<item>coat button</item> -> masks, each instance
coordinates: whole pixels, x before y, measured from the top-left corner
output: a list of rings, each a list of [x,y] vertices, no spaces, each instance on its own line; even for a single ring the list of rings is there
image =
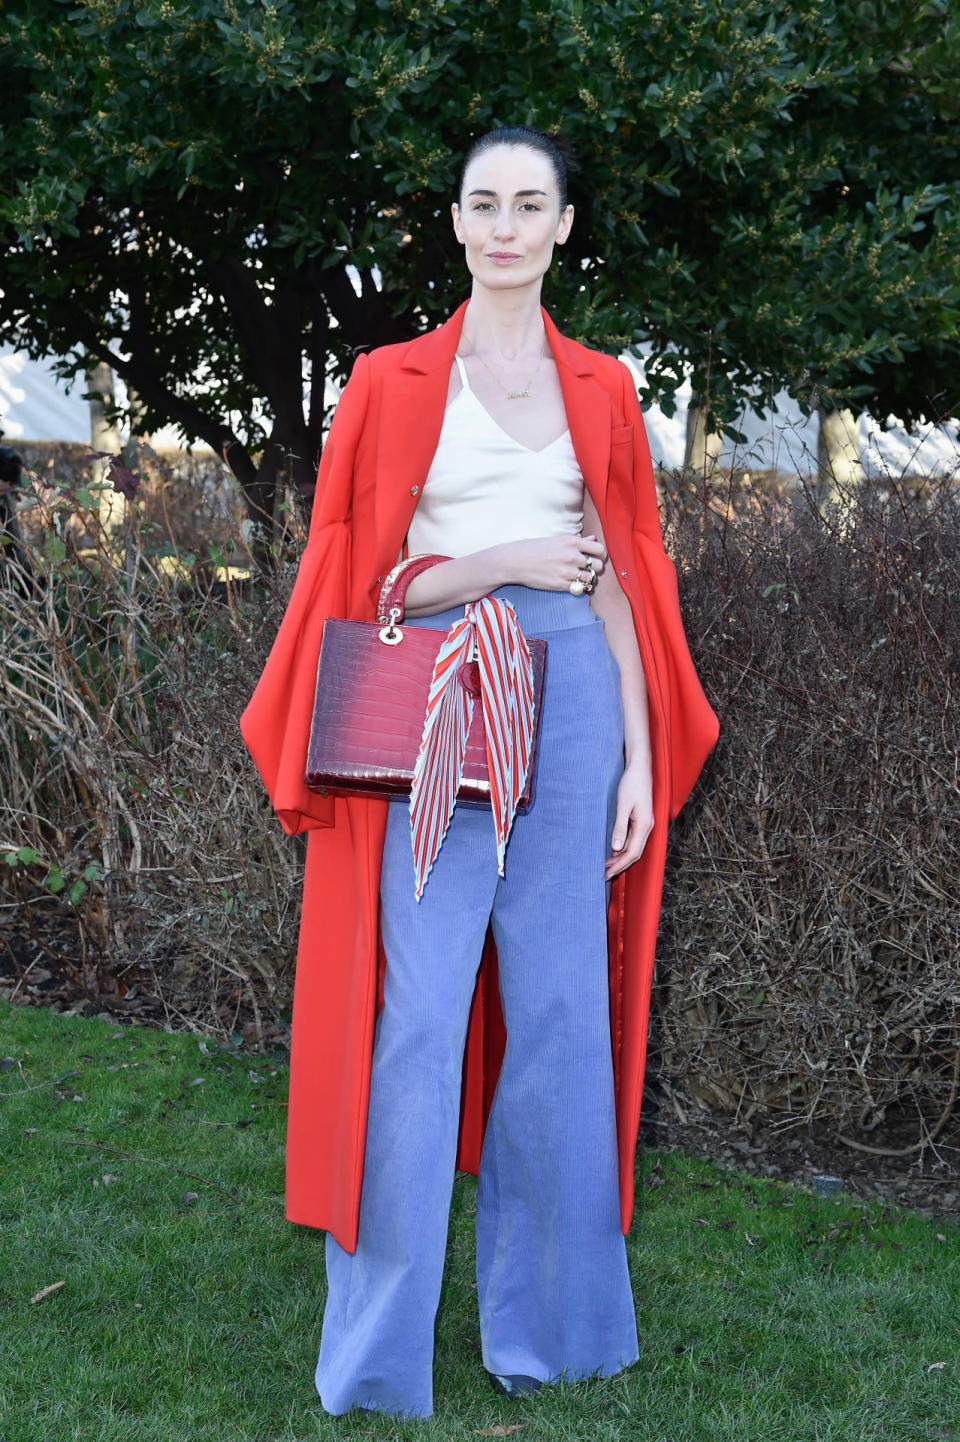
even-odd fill
[[[382,576],[378,576],[377,579],[377,584],[382,584]]]
[[[620,574],[622,578],[626,578],[628,574],[626,570],[621,570]]]
[[[411,489],[411,493],[413,496],[417,496],[419,492],[419,486],[414,485]]]

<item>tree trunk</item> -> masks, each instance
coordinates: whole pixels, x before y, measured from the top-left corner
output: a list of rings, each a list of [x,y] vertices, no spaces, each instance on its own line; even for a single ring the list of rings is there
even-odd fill
[[[863,471],[860,458],[859,426],[857,419],[849,409],[826,410],[819,406],[817,412],[819,422],[818,445],[818,494],[821,499],[842,505],[850,502],[863,479]]]
[[[224,457],[240,486],[252,532],[250,544],[251,554],[258,569],[265,572],[273,566],[272,544],[275,538],[278,473],[282,463],[284,448],[272,437],[266,443],[258,465],[254,465],[247,452],[238,446],[232,456],[226,451]]]
[[[148,439],[143,422],[143,418],[145,411],[144,403],[134,388],[128,385],[127,390],[127,403],[129,418],[130,441],[144,441]]]
[[[705,408],[692,406],[688,410],[684,467],[700,473],[711,473],[719,463],[723,442],[722,434],[715,432],[707,433],[707,413]]]
[[[121,454],[122,442],[117,425],[108,419],[107,410],[115,399],[114,376],[110,365],[101,360],[87,372],[88,389],[99,393],[102,399],[91,399],[89,403],[92,450],[115,456]],[[95,474],[100,482],[98,508],[100,524],[108,537],[116,536],[123,528],[125,517],[125,499],[107,482],[108,462],[94,462]]]

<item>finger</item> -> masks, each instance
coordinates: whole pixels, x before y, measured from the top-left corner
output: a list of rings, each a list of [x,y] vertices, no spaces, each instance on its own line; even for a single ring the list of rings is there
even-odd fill
[[[606,864],[606,879],[608,880],[624,871],[638,859],[642,853],[643,847],[637,848],[632,846],[625,849],[623,853],[616,857],[609,859]]]
[[[618,858],[626,843],[630,827],[631,809],[618,809],[613,829],[611,845],[614,858]]]
[[[628,825],[626,829],[626,838],[622,846],[617,846],[617,840],[623,833],[619,828],[619,817],[615,824],[611,844],[612,854],[606,861],[608,879],[630,865],[642,855],[653,828],[652,823],[647,821],[642,828],[638,827],[635,814],[631,811]]]
[[[642,831],[637,831],[635,827],[628,838],[628,844],[619,852],[607,859],[607,879],[630,866],[642,856],[653,827],[649,826]]]
[[[624,865],[629,865],[640,858],[643,853],[649,833],[637,833],[636,836],[631,836],[629,844],[625,847],[620,859]]]
[[[627,869],[632,863],[633,858],[629,853],[630,849],[626,848],[622,854],[613,856],[606,861],[606,880],[614,876]]]

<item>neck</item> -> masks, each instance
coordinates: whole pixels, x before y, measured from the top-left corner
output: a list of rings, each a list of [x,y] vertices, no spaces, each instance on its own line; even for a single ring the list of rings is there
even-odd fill
[[[540,307],[540,286],[526,287],[513,291],[492,291],[475,283],[464,317],[460,346],[479,352],[495,352],[507,359],[541,351],[545,333]]]

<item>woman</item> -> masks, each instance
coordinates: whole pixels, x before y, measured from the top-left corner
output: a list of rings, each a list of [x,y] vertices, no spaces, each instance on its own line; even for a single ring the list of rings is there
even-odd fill
[[[290,605],[257,691],[240,724],[286,829],[310,831],[294,1005],[287,1166],[287,1217],[327,1229],[328,1293],[316,1380],[323,1406],[336,1415],[355,1407],[420,1417],[431,1415],[433,1334],[455,1164],[478,1170],[477,1267],[483,1362],[496,1389],[515,1397],[563,1377],[614,1374],[639,1356],[623,1235],[629,1226],[650,980],[668,817],[679,809],[716,737],[716,721],[694,675],[680,625],[674,572],[663,552],[652,474],[634,384],[623,364],[563,339],[539,304],[543,277],[573,223],[562,153],[547,136],[520,126],[481,137],[467,156],[452,220],[473,280],[470,298],[438,332],[358,358],[323,453],[311,533]],[[371,618],[383,576],[405,550],[451,556],[413,579],[407,593],[407,621],[446,630],[468,603],[488,594],[510,603],[524,635],[547,637],[547,668],[531,808],[514,816],[500,872],[490,812],[458,806],[418,897],[406,803],[317,796],[304,788],[303,773],[320,631],[326,614]]]

